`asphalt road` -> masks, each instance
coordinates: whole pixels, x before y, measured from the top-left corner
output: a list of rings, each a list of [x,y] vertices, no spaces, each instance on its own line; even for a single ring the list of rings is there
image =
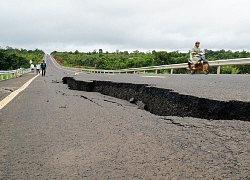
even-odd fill
[[[140,109],[135,105],[126,101],[103,95],[99,93],[69,90],[67,86],[61,82],[62,77],[74,75],[73,71],[60,69],[53,64],[48,55],[46,58],[48,69],[45,77],[39,76],[23,91],[18,95],[0,111],[0,179],[124,179],[250,179],[250,123],[246,121],[222,120],[210,120],[187,117],[157,116]],[[230,100],[249,101],[249,95],[247,91],[250,87],[248,75],[132,75],[92,75],[79,73],[73,77],[83,80],[107,80],[145,84],[170,89],[180,93],[227,101]],[[18,78],[8,83],[8,87],[17,87],[35,74]],[[7,87],[6,82],[0,82],[0,88]]]
[[[228,101],[232,100],[250,102],[250,75],[219,75],[211,74],[207,75],[201,74],[197,75],[177,74],[170,75],[148,74],[142,74],[138,75],[132,74],[95,74],[84,74],[80,73],[76,76],[74,76],[76,80],[82,80],[86,81],[91,80],[98,80],[119,82],[123,82],[141,84],[147,84],[150,86],[157,87],[165,89],[170,89],[181,94],[191,95],[199,97],[223,101]]]

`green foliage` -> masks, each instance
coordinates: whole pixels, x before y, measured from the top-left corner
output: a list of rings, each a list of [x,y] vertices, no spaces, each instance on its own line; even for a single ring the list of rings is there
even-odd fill
[[[239,74],[240,70],[239,72],[239,68],[235,67],[233,67],[231,72],[233,73],[231,74]]]
[[[187,61],[187,53],[179,53],[178,51],[169,53],[169,52],[162,51],[156,52],[156,51],[144,53],[145,52],[140,52],[136,50],[130,53],[127,51],[122,52],[108,53],[109,52],[99,54],[95,51],[91,53],[83,53],[76,51],[79,53],[63,52],[57,52],[55,51],[50,54],[61,64],[65,66],[88,67],[90,68],[95,67],[99,69],[118,69],[133,68],[140,67],[155,66],[169,64],[178,63]]]
[[[238,67],[232,66],[222,66],[221,69],[221,74],[239,74],[240,73],[240,69]]]
[[[21,68],[29,68],[30,66],[30,65],[29,61],[32,60],[34,64],[40,63],[43,56],[44,56],[44,52],[41,50],[35,49],[37,50],[28,50],[24,49],[18,50],[20,49],[14,49],[10,47],[6,47],[6,49],[0,49],[0,70],[11,70]]]
[[[209,69],[209,73],[212,74],[217,74],[217,67],[210,67]]]
[[[231,74],[231,67],[229,66],[222,66],[221,69],[221,73],[224,74]]]

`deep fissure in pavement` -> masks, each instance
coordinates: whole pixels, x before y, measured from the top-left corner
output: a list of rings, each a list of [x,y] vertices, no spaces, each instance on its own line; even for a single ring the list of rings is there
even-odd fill
[[[150,86],[146,84],[142,84],[122,83],[107,81],[99,81],[95,80],[91,81],[82,81],[76,80],[72,77],[65,77],[62,79],[64,84],[68,84],[68,87],[73,90],[85,91],[92,92],[98,92],[102,94],[111,96],[129,101],[138,105],[142,109],[144,109],[154,114],[164,116],[170,116],[193,117],[207,119],[239,120],[250,121],[250,102],[234,101],[222,101],[214,100],[187,95],[180,94],[170,89],[164,89]]]

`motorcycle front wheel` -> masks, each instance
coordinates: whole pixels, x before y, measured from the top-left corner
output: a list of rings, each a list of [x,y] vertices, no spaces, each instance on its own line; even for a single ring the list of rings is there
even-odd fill
[[[209,64],[208,63],[204,63],[203,66],[203,71],[205,75],[206,73],[206,76],[209,72]]]

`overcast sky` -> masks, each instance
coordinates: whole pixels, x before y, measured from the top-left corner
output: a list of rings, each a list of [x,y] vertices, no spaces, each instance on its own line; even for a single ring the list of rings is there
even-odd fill
[[[125,51],[132,51],[137,50],[145,52],[155,50],[174,51],[178,50],[184,52],[188,52],[194,45],[194,41],[200,40],[202,49],[240,51],[245,50],[250,51],[250,0],[0,0],[0,47],[5,48],[8,46],[15,48],[32,49],[41,49],[48,53],[55,51],[76,51],[87,52],[100,49],[104,51],[115,52],[116,50]]]

